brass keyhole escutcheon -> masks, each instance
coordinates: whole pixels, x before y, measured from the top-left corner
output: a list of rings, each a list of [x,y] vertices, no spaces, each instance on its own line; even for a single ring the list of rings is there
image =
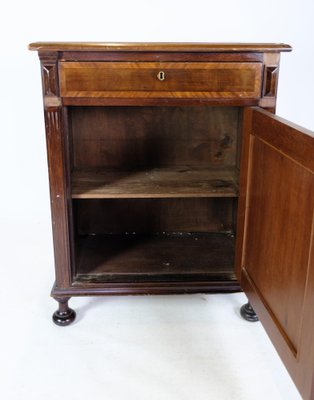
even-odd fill
[[[157,75],[157,78],[161,81],[163,81],[165,78],[165,72],[163,71],[159,71]]]

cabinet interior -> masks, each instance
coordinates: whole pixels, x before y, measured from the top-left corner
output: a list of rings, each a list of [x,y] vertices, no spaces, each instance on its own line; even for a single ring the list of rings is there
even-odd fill
[[[75,283],[169,281],[200,280],[225,281],[234,280],[234,253],[235,241],[242,112],[240,107],[178,106],[120,106],[88,107],[72,106],[67,108],[70,140],[71,188],[72,193],[75,264],[73,270]]]

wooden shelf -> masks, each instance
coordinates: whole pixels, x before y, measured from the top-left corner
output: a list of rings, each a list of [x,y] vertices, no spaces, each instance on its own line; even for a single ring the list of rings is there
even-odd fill
[[[186,233],[168,234],[159,234],[141,235],[135,234],[113,235],[91,235],[80,238],[77,242],[77,268],[75,281],[85,283],[113,282],[182,281],[192,279],[196,281],[203,280],[219,281],[224,280],[235,280],[234,271],[234,237],[228,234],[214,233]]]
[[[158,168],[129,171],[98,170],[78,171],[74,171],[72,175],[72,198],[82,199],[129,198],[177,198],[200,197],[236,197],[238,193],[238,178],[236,168],[199,168],[183,166],[184,167]]]

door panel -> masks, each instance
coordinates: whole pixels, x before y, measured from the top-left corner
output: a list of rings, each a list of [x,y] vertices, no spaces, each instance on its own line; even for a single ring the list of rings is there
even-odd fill
[[[249,109],[245,111],[244,130],[244,144],[242,166],[247,166],[246,173],[242,171],[239,217],[238,226],[242,243],[238,243],[237,269],[242,286],[291,375],[304,398],[310,398],[314,363],[313,332],[313,290],[314,286],[313,243],[314,179],[314,141],[313,134],[265,111],[257,109]]]

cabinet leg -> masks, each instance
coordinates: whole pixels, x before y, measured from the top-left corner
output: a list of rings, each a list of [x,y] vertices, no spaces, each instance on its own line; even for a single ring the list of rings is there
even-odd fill
[[[55,298],[55,300],[59,302],[59,307],[57,311],[55,311],[52,317],[54,323],[59,326],[66,326],[70,324],[75,320],[76,314],[74,310],[68,307],[68,302],[69,298]]]
[[[250,303],[248,302],[241,307],[240,312],[241,316],[246,320],[251,322],[255,322],[259,320],[257,315],[256,314]]]

